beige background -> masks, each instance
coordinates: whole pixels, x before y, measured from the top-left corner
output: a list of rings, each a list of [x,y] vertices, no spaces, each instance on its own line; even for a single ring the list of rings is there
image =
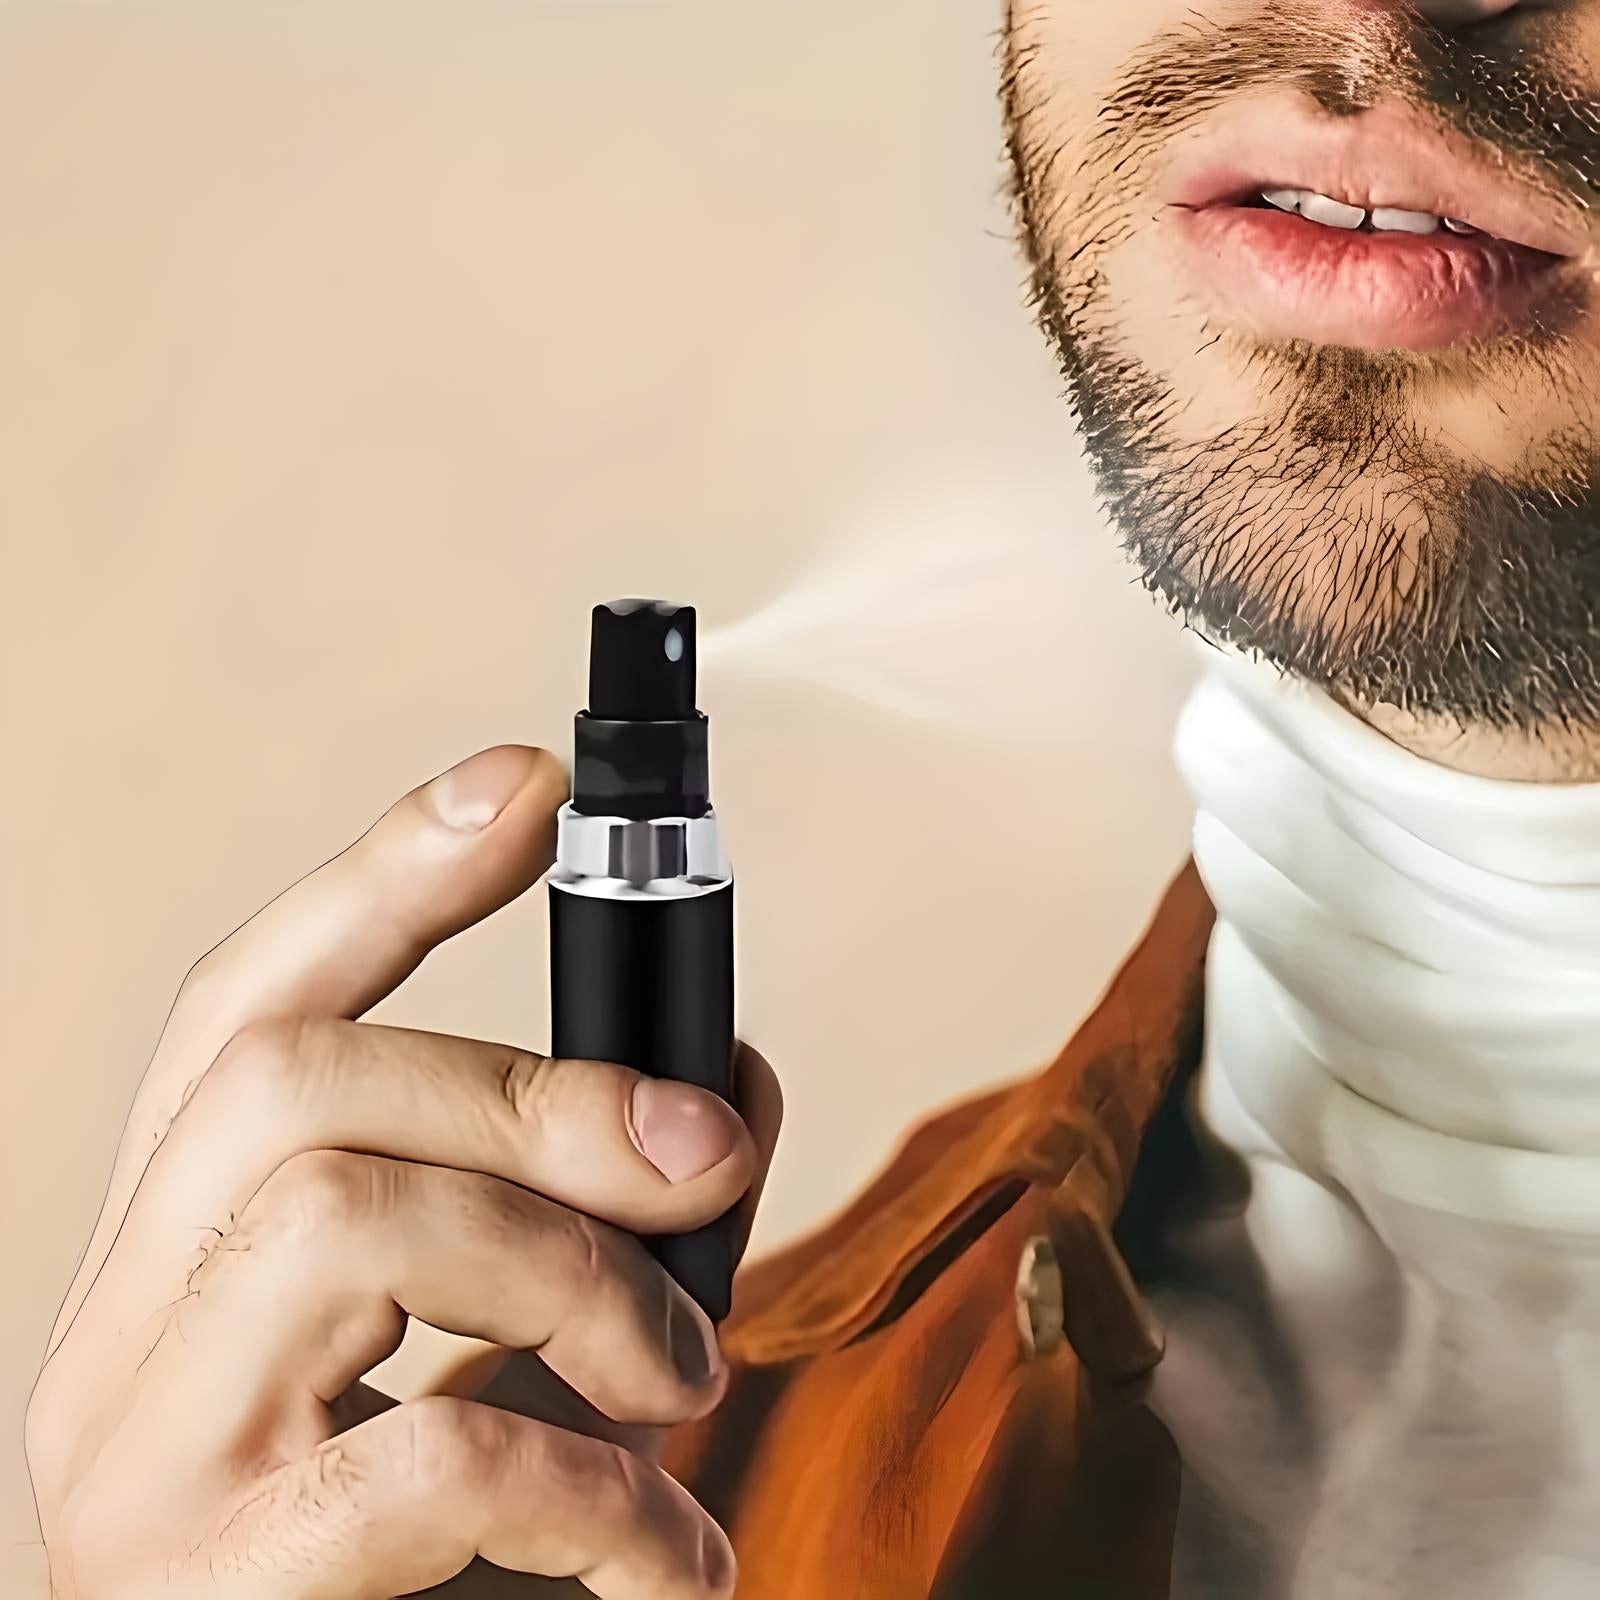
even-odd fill
[[[5,918],[0,1456],[0,1553],[36,1593],[39,1569],[18,1441],[27,1379],[95,1208],[128,1100],[185,966],[292,878],[341,847],[398,793],[482,744],[521,737],[564,747],[581,694],[587,605],[622,591],[695,600],[708,627],[779,607],[706,671],[717,789],[741,877],[741,1024],[784,1075],[790,1112],[759,1236],[770,1245],[842,1199],[919,1108],[1035,1064],[1090,1001],[1184,850],[1185,812],[1164,749],[1191,662],[1179,636],[1130,584],[1093,509],[1051,361],[1025,315],[1005,223],[991,82],[995,8],[981,0],[647,0],[0,4],[0,528],[3,532]],[[385,1012],[391,1019],[539,1044],[545,1026],[543,900],[538,892],[435,956]]]

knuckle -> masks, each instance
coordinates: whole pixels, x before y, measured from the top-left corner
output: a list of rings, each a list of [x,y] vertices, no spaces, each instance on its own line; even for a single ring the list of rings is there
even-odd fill
[[[431,1395],[405,1405],[406,1423],[400,1470],[419,1489],[429,1493],[443,1493],[471,1487],[493,1473],[504,1443],[505,1427],[494,1408],[446,1395]]]
[[[319,1149],[294,1155],[274,1171],[247,1208],[247,1221],[253,1233],[264,1226],[276,1233],[318,1233],[347,1224],[373,1211],[380,1203],[378,1165],[368,1158],[340,1150]]]
[[[517,1121],[528,1128],[537,1129],[546,1125],[555,1117],[564,1086],[565,1075],[556,1061],[528,1052],[517,1051],[511,1053],[500,1069],[500,1088],[502,1096]]]
[[[640,1458],[622,1446],[578,1433],[552,1432],[546,1442],[545,1472],[568,1488],[573,1498],[601,1510],[621,1527],[630,1524],[647,1497],[649,1468]]]
[[[654,1487],[651,1470],[636,1454],[618,1445],[608,1443],[592,1454],[593,1468],[597,1494],[614,1496],[619,1503],[637,1507],[646,1503]]]
[[[630,1245],[633,1255],[640,1254],[638,1245],[609,1225],[581,1212],[568,1212],[566,1216],[566,1230],[564,1270],[569,1306],[575,1309],[581,1305],[615,1297],[617,1286],[637,1276],[636,1264],[630,1258]]]
[[[574,1268],[580,1286],[591,1288],[607,1280],[615,1269],[615,1237],[613,1231],[586,1213],[573,1213],[571,1222]]]
[[[232,1035],[213,1060],[204,1078],[212,1091],[242,1100],[251,1109],[277,1108],[281,1104],[300,1057],[304,1024],[296,1019],[274,1019],[251,1022]]]
[[[239,1117],[260,1118],[270,1123],[279,1121],[302,1101],[315,1078],[315,1067],[337,1052],[338,1025],[321,1019],[277,1018],[250,1022],[231,1037],[213,1061],[202,1084],[212,1094],[225,1096],[231,1109]]]
[[[737,1569],[729,1541],[687,1492],[667,1474],[622,1446],[568,1435],[568,1461],[565,1476],[567,1492],[592,1508],[596,1521],[629,1533],[615,1542],[618,1550],[632,1547],[631,1575],[637,1578],[641,1569],[633,1563],[644,1557],[653,1580],[651,1593],[697,1600],[727,1600],[734,1592]]]

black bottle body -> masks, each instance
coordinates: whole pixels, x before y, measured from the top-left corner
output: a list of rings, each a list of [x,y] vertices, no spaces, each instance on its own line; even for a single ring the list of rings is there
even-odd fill
[[[561,1058],[611,1061],[654,1076],[689,1083],[733,1100],[733,883],[695,893],[671,895],[595,893],[553,882],[550,889],[552,1051]],[[728,1215],[690,1234],[655,1236],[646,1242],[665,1268],[717,1323],[728,1315],[733,1265],[732,1217]]]

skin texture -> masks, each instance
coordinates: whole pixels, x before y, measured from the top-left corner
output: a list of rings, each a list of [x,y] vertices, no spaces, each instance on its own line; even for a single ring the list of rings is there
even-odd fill
[[[727,1377],[711,1327],[632,1235],[693,1228],[743,1199],[746,1230],[782,1110],[772,1071],[748,1048],[737,1061],[742,1120],[713,1097],[604,1064],[551,1061],[508,1046],[362,1024],[354,1019],[404,979],[430,949],[528,888],[549,865],[564,777],[544,752],[499,746],[402,799],[349,850],[292,887],[196,965],[183,984],[129,1119],[99,1222],[59,1317],[28,1414],[27,1449],[56,1593],[71,1600],[132,1596],[389,1597],[459,1578],[451,1592],[495,1594],[494,1566],[581,1582],[603,1600],[727,1596],[736,1570],[726,1539],[689,1496],[650,1462],[660,1428],[713,1407]],[[361,1379],[397,1347],[409,1317],[498,1346],[430,1394],[397,1405]]]
[[[1415,6],[1371,0],[1136,0],[1114,7],[1012,0],[1003,41],[1004,91],[1019,217],[1042,327],[1057,348],[1105,501],[1148,585],[1198,629],[1324,685],[1393,736],[1443,762],[1511,777],[1576,778],[1600,775],[1600,498],[1595,421],[1600,385],[1595,205],[1600,189],[1600,3],[1448,0]],[[1468,165],[1497,183],[1512,179],[1530,207],[1572,241],[1552,291],[1531,318],[1435,349],[1344,348],[1265,330],[1248,298],[1207,277],[1179,239],[1184,213],[1169,197],[1173,172],[1247,118],[1265,125],[1262,179],[1272,181],[1270,128],[1291,114],[1332,128],[1390,116],[1384,147],[1398,150],[1438,133],[1461,142]]]

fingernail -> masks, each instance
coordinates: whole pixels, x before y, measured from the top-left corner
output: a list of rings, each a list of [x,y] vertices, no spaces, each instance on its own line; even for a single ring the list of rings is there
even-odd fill
[[[526,782],[535,759],[532,751],[524,747],[510,745],[493,747],[468,758],[435,779],[424,791],[424,799],[438,819],[451,828],[467,831],[482,829],[495,819]]]
[[[714,1369],[705,1333],[688,1304],[674,1292],[668,1315],[668,1340],[671,1359],[680,1378],[687,1384],[696,1385],[704,1383]]]
[[[704,1173],[731,1153],[737,1137],[735,1113],[712,1095],[675,1082],[641,1077],[634,1088],[630,1107],[629,1132],[638,1150],[674,1184]]]

